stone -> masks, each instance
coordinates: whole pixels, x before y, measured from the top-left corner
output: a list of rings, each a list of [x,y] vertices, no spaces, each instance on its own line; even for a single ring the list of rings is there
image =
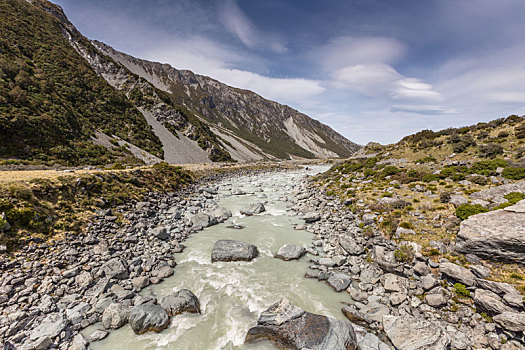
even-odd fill
[[[274,341],[279,347],[294,349],[327,350],[339,349],[344,350],[352,350],[357,349],[357,343],[356,336],[351,323],[345,320],[339,320],[321,315],[310,313],[294,306],[286,299],[282,299],[261,314],[255,327],[249,329],[246,338],[246,342],[262,339],[268,339]]]
[[[175,293],[161,298],[160,306],[166,310],[170,316],[174,316],[180,314],[184,312],[195,313],[200,313],[200,304],[198,298],[190,291],[186,289],[183,289]]]
[[[29,337],[30,340],[33,341],[43,340],[47,338],[52,340],[56,337],[65,329],[67,322],[65,316],[61,313],[53,313],[44,318],[40,324],[30,332]]]
[[[422,319],[418,319],[409,315],[397,316],[387,315],[382,318],[383,329],[394,346],[399,349],[408,350],[416,350],[420,349],[435,350],[445,350],[451,341],[437,322],[432,322]]]
[[[340,292],[347,289],[350,284],[352,280],[351,277],[345,274],[341,273],[337,273],[328,278],[327,282],[336,292]]]
[[[455,205],[453,206],[458,206],[463,204],[467,204],[469,202],[468,199],[460,195],[451,195],[449,202],[449,203]]]
[[[389,300],[392,306],[396,306],[402,303],[407,299],[407,295],[405,293],[399,292],[395,292],[390,295]]]
[[[506,294],[519,294],[519,293],[514,286],[508,283],[496,282],[483,279],[477,279],[477,283],[476,284],[479,288],[488,290],[500,296],[504,296]]]
[[[174,273],[174,269],[169,266],[164,266],[157,270],[154,270],[152,273],[153,276],[163,279],[172,276]]]
[[[260,203],[255,203],[248,205],[249,206],[245,209],[240,211],[241,214],[249,216],[256,214],[259,214],[265,211],[266,211],[265,207],[263,203],[259,202]]]
[[[484,312],[490,316],[496,315],[505,312],[513,312],[514,310],[510,307],[504,304],[499,296],[493,292],[482,289],[476,288],[474,295],[474,301],[476,308],[477,312]]]
[[[87,312],[91,309],[91,305],[85,302],[82,302],[71,308],[66,310],[66,318],[73,324],[77,324],[81,322],[85,317]]]
[[[403,287],[405,284],[405,279],[391,273],[388,273],[383,276],[382,281],[384,287],[387,292],[398,292],[402,291]]]
[[[228,218],[232,217],[232,212],[229,210],[223,207],[218,207],[218,208],[214,210],[212,215],[217,219],[220,220],[227,220]]]
[[[515,192],[525,193],[525,181],[519,181],[519,182],[497,186],[471,194],[469,198],[476,199],[480,199],[494,202],[494,198],[501,198],[510,193]]]
[[[131,282],[133,286],[136,290],[140,290],[144,288],[149,285],[150,281],[149,282],[149,277],[145,276],[140,276],[132,279]]]
[[[472,265],[471,264],[470,269],[475,276],[481,279],[484,279],[490,277],[490,269],[484,266],[480,265]]]
[[[105,309],[102,315],[102,322],[103,326],[107,329],[117,329],[123,326],[128,322],[129,314],[129,308],[117,303],[112,303]]]
[[[508,293],[503,296],[503,301],[508,305],[514,308],[519,309],[523,309],[523,297],[521,294],[515,293]]]
[[[428,294],[425,296],[425,300],[428,305],[437,308],[439,308],[447,305],[447,301],[444,296],[440,293],[435,293],[437,294]]]
[[[81,288],[86,289],[84,288],[89,288],[93,283],[93,278],[90,272],[89,272],[86,271],[81,273],[75,277],[75,283]]]
[[[383,316],[391,314],[390,313],[390,309],[385,305],[381,303],[374,301],[375,302],[370,302],[360,309],[360,312],[367,318],[373,321],[377,322],[381,322],[383,318]]]
[[[169,237],[166,227],[157,227],[152,230],[153,237],[154,236],[159,239],[164,240],[168,239]]]
[[[306,250],[304,247],[291,244],[284,244],[278,251],[275,255],[275,258],[281,259],[285,261],[293,260],[298,259],[303,256],[306,252]]]
[[[316,212],[308,212],[310,213],[306,213],[302,218],[307,223],[313,223],[320,220],[321,218],[320,214]]]
[[[469,270],[461,266],[451,263],[445,262],[441,263],[439,269],[442,274],[456,282],[458,282],[470,287],[476,285],[476,278],[473,273]]]
[[[98,341],[103,339],[109,334],[107,331],[103,330],[95,330],[89,337],[89,338],[91,342]]]
[[[212,251],[211,258],[212,262],[223,261],[250,261],[258,256],[258,250],[256,246],[241,241],[231,240],[220,240],[216,242]]]
[[[87,349],[89,344],[82,334],[78,333],[73,339],[70,348],[69,346],[69,350],[83,350]]]
[[[525,235],[522,234],[525,230],[525,199],[516,204],[502,209],[470,216],[469,218],[461,222],[460,229],[457,235],[456,244],[456,250],[460,252],[474,254],[484,259],[501,262],[525,264]]]
[[[429,274],[430,274],[431,271],[427,264],[423,262],[420,261],[416,262],[416,263],[413,268],[415,272],[421,276],[425,276]]]
[[[143,304],[141,305],[131,307],[129,313],[129,323],[135,334],[142,334],[149,331],[157,332],[157,333],[168,327],[170,321],[170,317],[166,311],[161,306],[152,304]]]
[[[344,251],[350,255],[360,255],[364,253],[364,247],[356,243],[356,242],[353,238],[346,236],[339,238],[339,244]]]
[[[493,317],[493,320],[500,328],[516,332],[525,332],[525,313],[519,313],[510,311],[506,311],[502,313]]]
[[[375,334],[371,333],[366,333],[360,340],[358,336],[358,349],[363,350],[391,350],[391,347],[386,344],[379,339]]]
[[[201,212],[199,212],[191,217],[190,219],[190,223],[191,223],[193,227],[197,227],[204,228],[217,224],[217,220],[213,217],[205,213]]]
[[[107,277],[112,278],[123,280],[121,279],[127,279],[129,276],[129,272],[128,270],[123,263],[119,258],[114,258],[103,264],[101,268],[104,272]]]
[[[349,288],[349,293],[351,297],[354,301],[361,302],[365,301],[367,299],[368,295],[367,293],[353,288]]]
[[[110,278],[109,277],[105,277],[98,280],[96,284],[88,290],[86,292],[86,296],[97,297],[108,289],[110,282],[109,283]]]

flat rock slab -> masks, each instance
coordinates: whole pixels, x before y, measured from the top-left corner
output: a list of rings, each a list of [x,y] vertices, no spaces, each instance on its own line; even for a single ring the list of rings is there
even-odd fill
[[[356,336],[351,323],[345,320],[338,320],[328,317],[307,312],[293,305],[286,299],[282,299],[281,301],[273,305],[261,314],[256,326],[249,330],[246,337],[247,342],[259,339],[268,339],[274,341],[280,348],[289,349],[330,350],[338,349],[347,350],[352,350],[357,349],[357,345]]]
[[[304,247],[291,244],[284,244],[278,251],[275,255],[275,259],[276,258],[286,261],[297,259],[301,257],[306,253],[306,249]]]
[[[434,350],[445,350],[450,342],[449,338],[441,328],[437,322],[432,322],[422,319],[417,319],[411,316],[394,316],[388,315],[383,317],[383,327],[385,332],[394,346],[399,349],[408,350],[417,350],[421,349]]]
[[[251,244],[240,241],[232,240],[220,240],[215,243],[211,256],[212,262],[223,261],[229,262],[230,261],[250,261],[258,256],[258,251],[257,247]]]
[[[525,199],[514,205],[503,209],[470,216],[467,220],[462,221],[459,230],[456,241],[456,249],[460,252],[474,254],[482,258],[490,260],[507,262],[525,264],[525,219]]]

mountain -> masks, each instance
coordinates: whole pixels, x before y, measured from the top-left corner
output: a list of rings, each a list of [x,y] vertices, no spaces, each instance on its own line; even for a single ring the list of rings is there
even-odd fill
[[[163,160],[173,163],[182,163],[216,161],[245,161],[261,159],[273,159],[347,157],[361,147],[342,136],[329,127],[289,107],[265,99],[251,91],[238,89],[186,70],[178,70],[168,65],[138,59],[117,51],[103,43],[86,39],[69,21],[60,7],[45,0],[0,0],[2,6],[0,10],[0,90],[0,111],[2,120],[0,146],[0,157],[50,163],[55,162],[73,165],[103,163],[117,159],[130,159],[132,155],[147,163]]]

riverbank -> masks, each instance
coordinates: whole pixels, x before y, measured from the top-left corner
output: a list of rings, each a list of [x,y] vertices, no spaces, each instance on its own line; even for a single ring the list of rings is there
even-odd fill
[[[106,295],[110,295],[120,302],[129,304],[136,299],[138,291],[150,283],[156,284],[172,274],[175,265],[174,254],[184,249],[181,243],[192,233],[210,224],[223,220],[222,216],[204,218],[195,214],[213,207],[214,191],[205,188],[202,184],[226,178],[287,168],[274,164],[239,167],[235,172],[226,172],[222,169],[197,175],[193,184],[187,184],[178,191],[146,192],[140,193],[140,197],[130,198],[118,205],[95,211],[83,234],[64,234],[62,238],[45,241],[32,240],[11,255],[1,254],[0,259],[2,274],[0,281],[0,304],[1,310],[0,329],[1,341],[12,348],[46,348],[51,347],[66,349],[78,331],[99,320],[107,302]],[[164,185],[181,185],[177,182],[173,183],[162,181]]]

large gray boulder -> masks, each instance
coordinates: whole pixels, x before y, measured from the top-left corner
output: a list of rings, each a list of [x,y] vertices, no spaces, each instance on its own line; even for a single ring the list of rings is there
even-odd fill
[[[384,330],[391,342],[396,348],[406,350],[417,350],[421,349],[432,350],[445,350],[450,343],[450,339],[439,325],[439,323],[416,318],[408,315],[398,316],[387,315],[383,317],[382,321]]]
[[[129,272],[127,268],[122,261],[118,258],[114,258],[104,263],[106,264],[102,265],[102,269],[107,277],[111,278],[120,279],[127,279],[129,276]]]
[[[504,304],[499,296],[493,292],[482,289],[476,289],[474,295],[474,301],[476,308],[477,312],[484,312],[490,316],[493,316],[505,312],[513,312],[514,310],[510,307]]]
[[[473,215],[461,222],[460,229],[457,236],[456,243],[456,250],[460,252],[474,254],[482,258],[490,260],[515,263],[525,264],[525,235],[522,234],[525,232],[525,199],[515,205],[499,210]]]
[[[31,341],[42,342],[47,338],[49,342],[59,335],[65,328],[67,323],[65,316],[61,313],[53,313],[44,318],[40,324],[29,333],[29,338]]]
[[[340,237],[339,240],[339,244],[344,251],[350,255],[360,255],[364,253],[364,248],[363,246],[358,244],[352,237],[344,236],[346,237]]]
[[[193,227],[204,228],[217,224],[217,220],[215,218],[208,214],[201,212],[200,212],[196,214],[192,216],[191,215],[190,222]]]
[[[266,211],[266,209],[263,203],[259,202],[257,203],[253,203],[249,205],[248,206],[246,209],[240,211],[241,214],[249,216],[256,214],[259,214],[265,211]]]
[[[232,217],[232,212],[226,208],[222,207],[218,207],[218,208],[214,210],[213,215],[217,220],[221,220],[223,221],[228,219],[228,218]]]
[[[350,284],[352,281],[351,277],[349,275],[342,273],[337,273],[328,278],[327,282],[336,292],[340,292],[347,289]]]
[[[338,320],[328,317],[307,312],[291,304],[289,300],[283,299],[260,314],[257,325],[249,330],[246,337],[247,342],[260,339],[268,339],[274,341],[280,348],[289,349],[332,350],[336,349],[349,350],[357,349],[357,343],[355,333],[351,323],[345,320]]]
[[[129,323],[133,331],[137,334],[142,334],[149,331],[159,332],[168,327],[170,320],[168,313],[163,308],[158,305],[150,304],[142,304],[144,305],[135,306],[130,308],[129,317]]]
[[[440,264],[439,268],[441,273],[445,276],[453,280],[453,281],[461,283],[467,286],[476,286],[476,278],[474,274],[469,270],[464,267],[457,265],[453,263],[449,263],[445,262]]]
[[[275,255],[275,258],[281,259],[285,261],[294,260],[294,259],[298,259],[303,256],[306,252],[306,250],[304,247],[291,244],[284,244],[278,251]]]
[[[510,193],[515,192],[525,193],[525,181],[519,181],[519,182],[493,187],[492,188],[476,192],[470,195],[470,198],[475,199],[479,199],[487,201],[492,201],[496,198],[501,198]]]
[[[102,322],[103,326],[107,329],[117,329],[123,326],[128,322],[129,314],[129,308],[120,304],[116,303],[112,303],[105,309],[102,315]]]
[[[321,215],[319,213],[315,212],[308,212],[310,213],[306,213],[302,218],[307,223],[312,223],[320,220],[321,219]]]
[[[258,251],[257,247],[251,244],[240,241],[232,240],[220,240],[216,242],[212,251],[211,258],[212,262],[223,261],[250,261],[258,256]]]
[[[500,327],[507,330],[518,332],[525,332],[525,313],[520,313],[507,311],[493,317],[494,322]]]
[[[190,291],[186,289],[183,289],[175,293],[161,298],[160,306],[166,310],[170,316],[174,316],[180,314],[184,312],[195,313],[200,313],[200,304],[198,298]]]

